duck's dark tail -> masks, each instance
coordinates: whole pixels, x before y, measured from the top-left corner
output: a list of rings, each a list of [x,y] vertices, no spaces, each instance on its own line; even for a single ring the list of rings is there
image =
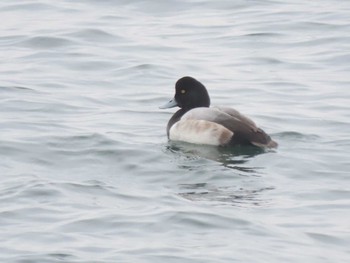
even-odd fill
[[[271,139],[272,138],[261,129],[259,127],[257,131],[255,134],[254,138],[251,140],[250,141],[253,145],[264,148],[276,148],[278,147],[278,143]]]

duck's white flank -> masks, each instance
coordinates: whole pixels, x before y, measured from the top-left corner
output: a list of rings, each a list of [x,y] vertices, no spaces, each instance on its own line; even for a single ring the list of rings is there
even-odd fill
[[[170,130],[169,135],[170,140],[178,141],[182,141],[196,144],[200,144],[215,145],[215,146],[227,144],[233,136],[233,132],[221,125],[216,123],[204,120],[195,120],[191,119],[183,120],[181,119],[172,126]]]

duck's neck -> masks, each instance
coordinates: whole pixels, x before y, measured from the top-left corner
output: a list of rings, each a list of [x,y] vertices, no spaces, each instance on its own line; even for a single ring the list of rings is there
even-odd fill
[[[167,134],[169,138],[169,133],[170,129],[176,122],[180,120],[183,115],[188,111],[191,109],[181,109],[177,111],[171,118],[168,123],[167,128]]]

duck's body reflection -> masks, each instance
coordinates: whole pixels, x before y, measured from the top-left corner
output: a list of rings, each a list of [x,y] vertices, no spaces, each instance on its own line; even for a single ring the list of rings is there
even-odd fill
[[[266,152],[266,150],[258,147],[252,146],[221,147],[212,146],[208,145],[201,145],[182,142],[172,142],[170,141],[167,149],[172,152],[176,152],[184,154],[188,156],[208,159],[214,161],[218,162],[228,168],[236,169],[240,171],[249,172],[255,172],[255,169],[260,169],[257,167],[244,167],[243,165],[250,159],[255,156],[262,154]]]
[[[229,185],[222,186],[222,181],[218,187],[215,183],[215,179],[206,180],[207,176],[197,177],[196,183],[183,182],[179,184],[179,195],[191,201],[201,201],[219,204],[226,204],[238,206],[259,206],[265,205],[268,201],[259,196],[264,192],[275,188],[271,186],[261,185],[263,171],[263,167],[252,167],[246,164],[254,157],[266,153],[266,150],[254,146],[234,147],[219,147],[204,145],[199,145],[181,142],[170,142],[167,146],[167,151],[190,160],[185,162],[186,166],[181,160],[180,168],[190,173],[199,168],[194,163],[191,167],[191,160],[206,159],[220,163],[224,167],[223,169],[229,168],[233,171],[231,179],[227,181]]]

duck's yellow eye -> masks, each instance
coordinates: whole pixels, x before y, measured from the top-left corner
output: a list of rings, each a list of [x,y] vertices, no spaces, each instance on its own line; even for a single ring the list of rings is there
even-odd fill
[[[187,93],[186,92],[186,90],[182,89],[181,92],[183,94]]]

